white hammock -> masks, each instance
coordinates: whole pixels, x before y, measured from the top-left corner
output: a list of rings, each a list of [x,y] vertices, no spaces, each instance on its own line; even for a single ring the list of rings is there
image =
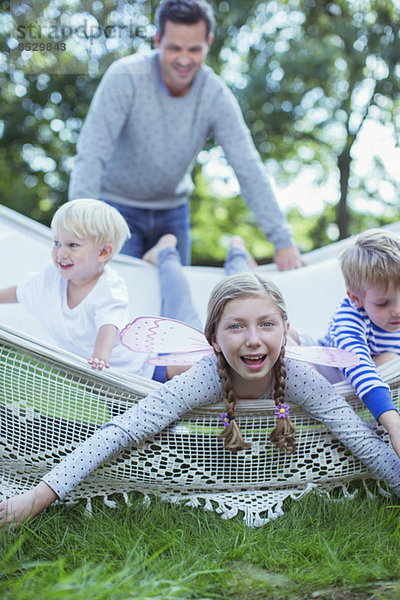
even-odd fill
[[[208,510],[215,510],[227,519],[242,511],[247,524],[257,526],[282,514],[282,504],[286,497],[299,498],[313,489],[323,492],[341,484],[346,494],[346,482],[371,477],[366,468],[319,424],[311,419],[299,408],[291,406],[298,447],[295,455],[286,455],[272,447],[267,438],[275,423],[275,406],[272,400],[261,407],[257,401],[239,402],[236,413],[244,438],[252,440],[252,448],[245,453],[227,453],[219,440],[221,404],[193,411],[176,424],[134,449],[127,450],[95,472],[69,496],[69,501],[102,495],[109,506],[108,495],[136,490],[148,494],[157,494],[170,502],[183,501],[193,506],[201,505]],[[94,373],[84,361],[52,345],[33,318],[19,305],[2,305],[0,309],[0,499],[31,489],[51,467],[112,416],[122,412],[156,387],[156,383],[137,376],[121,378],[111,372]],[[292,322],[316,336],[323,333],[330,315],[345,292],[335,256],[341,243],[328,248],[307,255],[310,266],[297,271],[278,273],[273,266],[260,268],[277,283],[284,293]],[[49,260],[50,236],[48,229],[0,206],[0,246],[2,286],[17,283],[27,270],[37,270]],[[159,314],[158,280],[155,267],[136,259],[117,257],[112,264],[127,280],[132,297],[131,318],[143,314]],[[223,276],[223,270],[187,266],[186,271],[198,311],[204,317],[207,296],[217,280]],[[394,402],[400,407],[399,383],[400,359],[383,366],[382,375],[391,384]],[[336,385],[359,413],[373,425],[374,421],[346,383]]]

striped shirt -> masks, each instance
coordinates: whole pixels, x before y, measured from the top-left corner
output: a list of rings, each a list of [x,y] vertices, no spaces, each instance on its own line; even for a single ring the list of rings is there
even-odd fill
[[[386,410],[395,409],[390,396],[389,386],[383,382],[376,370],[376,366],[371,357],[386,352],[392,352],[400,355],[400,332],[388,332],[375,325],[369,318],[365,310],[354,305],[349,298],[345,298],[332,317],[326,336],[318,342],[325,346],[332,346],[355,352],[359,357],[360,361],[357,366],[343,369],[343,374],[355,389],[356,393],[363,401],[376,418]]]

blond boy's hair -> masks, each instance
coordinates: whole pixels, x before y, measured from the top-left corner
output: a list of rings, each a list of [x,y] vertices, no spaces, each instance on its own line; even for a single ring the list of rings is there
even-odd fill
[[[130,233],[129,228],[125,220],[117,210],[103,201],[87,198],[73,200],[60,206],[54,215],[51,224],[52,231],[58,231],[63,228],[80,238],[88,236],[92,236],[97,244],[101,246],[111,242],[113,249],[113,255],[118,253],[126,239],[130,237]]]
[[[360,234],[350,246],[343,250],[339,257],[340,262],[347,289],[362,298],[368,287],[378,285],[388,286],[390,281],[400,285],[400,236],[392,231],[379,229],[371,229]]]

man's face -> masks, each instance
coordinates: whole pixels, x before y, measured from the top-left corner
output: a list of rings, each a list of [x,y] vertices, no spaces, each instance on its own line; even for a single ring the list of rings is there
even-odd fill
[[[213,38],[211,36],[207,38],[207,30],[205,21],[202,20],[195,24],[188,25],[175,23],[170,21],[166,21],[163,35],[161,39],[157,33],[154,38],[156,47],[159,48],[159,52],[161,72],[163,79],[168,89],[173,96],[184,96],[189,90],[196,74],[205,60]]]

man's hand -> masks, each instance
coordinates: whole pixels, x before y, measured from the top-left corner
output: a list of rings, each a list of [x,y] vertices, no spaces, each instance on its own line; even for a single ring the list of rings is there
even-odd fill
[[[274,262],[278,267],[280,271],[295,269],[306,265],[297,247],[295,246],[290,246],[275,251],[274,258]]]

